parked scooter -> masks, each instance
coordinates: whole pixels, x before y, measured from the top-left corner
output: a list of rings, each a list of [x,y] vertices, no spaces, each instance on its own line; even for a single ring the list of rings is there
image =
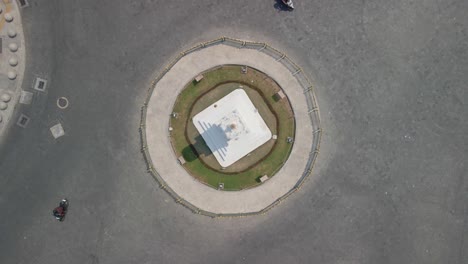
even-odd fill
[[[63,221],[68,210],[68,206],[69,204],[67,199],[62,199],[59,204],[59,206],[54,209],[53,212],[53,216],[59,221]]]

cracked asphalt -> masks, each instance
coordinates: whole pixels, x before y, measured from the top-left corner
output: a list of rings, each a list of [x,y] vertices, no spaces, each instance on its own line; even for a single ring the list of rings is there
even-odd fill
[[[35,92],[32,105],[19,107],[16,114],[25,113],[32,118],[27,128],[12,127],[0,148],[0,263],[350,263],[468,263],[468,176],[466,163],[468,150],[468,74],[468,2],[463,0],[365,1],[295,1],[296,11],[280,11],[276,1],[90,0],[29,0],[30,5],[22,10],[27,60],[23,89],[30,90],[35,76],[46,76],[49,81],[46,92]],[[213,219],[193,214],[170,199],[146,171],[139,138],[140,108],[152,79],[178,53],[199,42],[223,36],[266,42],[287,54],[307,72],[315,85],[324,130],[320,153],[311,178],[302,189],[265,215],[238,219]],[[70,199],[70,212],[61,224],[53,219],[51,211],[62,197]],[[48,129],[58,122],[62,123],[66,134],[56,141]],[[71,105],[63,111],[56,106],[56,99],[63,96],[67,97]]]

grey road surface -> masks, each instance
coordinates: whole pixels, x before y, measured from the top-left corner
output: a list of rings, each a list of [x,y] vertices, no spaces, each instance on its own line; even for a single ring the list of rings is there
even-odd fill
[[[16,114],[24,113],[32,117],[27,129],[13,126],[0,150],[0,263],[80,263],[311,263],[332,264],[468,263],[468,105],[468,2],[463,0],[295,1],[295,12],[281,11],[274,0],[207,1],[105,0],[29,0],[30,5],[22,10],[27,50],[27,66],[23,89],[30,90],[35,76],[45,76],[50,82],[45,92],[35,91],[33,105],[19,108]],[[266,215],[246,218],[217,220],[193,214],[171,200],[147,173],[141,152],[138,133],[140,108],[150,81],[177,53],[200,41],[206,41],[223,35],[257,41],[265,41],[285,52],[308,72],[315,85],[324,129],[321,152],[311,178],[301,190]],[[62,197],[70,199],[70,210],[65,222],[59,223],[52,218],[51,211]],[[48,129],[59,122],[63,124],[66,135],[55,140]],[[62,96],[69,98],[70,106],[63,111],[56,106],[56,99]]]

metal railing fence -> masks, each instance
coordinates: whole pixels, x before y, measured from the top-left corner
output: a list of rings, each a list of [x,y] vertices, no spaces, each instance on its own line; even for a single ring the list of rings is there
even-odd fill
[[[181,53],[169,63],[157,77],[152,82],[141,110],[141,114],[140,135],[142,143],[142,150],[147,166],[148,171],[158,183],[160,187],[166,191],[174,200],[194,213],[216,218],[231,217],[242,217],[261,214],[264,214],[287,198],[293,193],[299,190],[310,175],[319,152],[322,132],[320,121],[319,109],[312,84],[302,69],[285,54],[265,43],[245,41],[226,37],[222,37],[213,40],[198,44]],[[308,112],[312,126],[313,132],[311,136],[313,140],[309,155],[308,161],[300,179],[290,191],[265,208],[257,212],[230,214],[217,214],[203,210],[193,205],[185,200],[169,187],[161,176],[157,172],[154,167],[148,150],[145,127],[147,107],[153,91],[158,81],[184,56],[197,51],[215,45],[227,45],[242,49],[250,49],[259,51],[273,58],[284,65],[297,80],[302,87],[304,96],[305,96],[308,108]]]

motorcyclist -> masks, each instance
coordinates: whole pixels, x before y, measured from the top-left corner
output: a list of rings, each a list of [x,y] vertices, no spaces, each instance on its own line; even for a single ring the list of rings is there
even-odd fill
[[[65,208],[62,206],[58,206],[60,207],[56,207],[53,211],[53,215],[58,219],[62,219],[65,215]]]
[[[53,209],[53,216],[58,220],[62,222],[67,212],[68,208],[68,200],[65,198],[60,201],[59,206]]]

